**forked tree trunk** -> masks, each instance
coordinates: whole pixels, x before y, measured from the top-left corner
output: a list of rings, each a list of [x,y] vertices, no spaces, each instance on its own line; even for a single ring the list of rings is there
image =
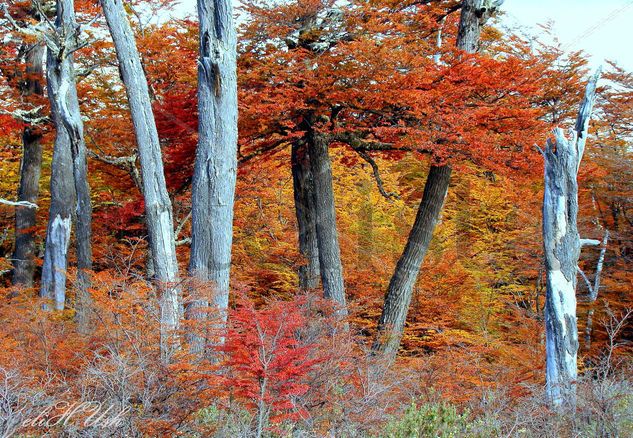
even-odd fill
[[[589,82],[584,99],[579,112],[575,129],[568,138],[562,129],[558,128],[554,131],[555,142],[548,141],[543,153],[545,165],[545,181],[543,207],[543,237],[546,272],[546,298],[545,313],[546,347],[546,386],[549,399],[554,407],[575,406],[576,390],[578,338],[576,310],[576,292],[578,263],[581,247],[577,226],[578,202],[578,190],[577,175],[582,158],[588,133],[588,127],[595,96],[596,83],[599,76],[599,72]]]
[[[91,233],[91,219],[92,213],[87,175],[86,150],[83,135],[83,128],[77,95],[72,55],[76,42],[73,38],[76,25],[73,0],[58,0],[56,7],[56,28],[55,43],[49,47],[47,61],[47,85],[52,114],[56,129],[53,174],[51,180],[51,204],[42,278],[41,297],[54,298],[56,309],[63,309],[65,301],[67,254],[72,218],[72,201],[77,200],[75,212],[77,220],[76,235],[76,242],[78,265],[77,317],[80,330],[86,331],[88,327],[89,301],[88,292],[89,272],[92,268]],[[71,180],[73,184],[72,190],[67,188]]]
[[[399,260],[389,285],[385,298],[383,311],[378,326],[378,333],[373,350],[384,354],[386,358],[392,359],[396,356],[400,343],[415,283],[422,263],[427,251],[448,190],[451,172],[451,166],[431,166],[429,174],[426,181],[422,200],[417,212],[416,218],[406,244],[404,251]]]
[[[52,48],[48,49],[47,70],[47,87],[57,130],[65,130],[67,140],[69,144],[72,160],[72,173],[77,204],[75,212],[76,216],[75,236],[78,274],[76,304],[76,317],[80,331],[87,332],[89,323],[89,310],[90,300],[88,290],[92,265],[91,230],[92,212],[87,172],[86,151],[83,132],[83,127],[77,94],[72,52],[70,48],[77,43],[70,39],[62,40],[62,35],[72,35],[76,26],[73,0],[57,0],[57,30],[60,50],[56,51]]]
[[[15,211],[15,248],[12,256],[13,270],[12,280],[13,284],[28,287],[33,287],[35,268],[35,252],[36,248],[34,228],[36,224],[36,209],[18,206]],[[18,201],[36,203],[39,193],[39,185],[42,159],[41,132],[37,126],[27,125],[23,130],[22,140],[23,144],[23,151],[20,169],[20,179],[18,191]],[[44,76],[43,61],[45,46],[40,43],[29,48],[26,58],[26,77],[21,92],[22,96],[27,99],[31,96],[42,96]]]
[[[332,168],[328,150],[329,146],[327,136],[311,130],[307,135],[308,153],[314,183],[315,203],[315,223],[317,235],[318,254],[321,277],[325,298],[333,300],[337,303],[339,315],[343,316],[347,314],[346,300],[344,287],[343,274],[336,222],[336,217],[332,177]]]
[[[146,215],[146,223],[156,278],[161,292],[160,304],[161,310],[161,349],[164,358],[177,343],[177,339],[174,330],[178,328],[180,316],[180,289],[177,284],[178,276],[171,202],[167,192],[159,140],[154,117],[151,106],[148,86],[132,31],[121,0],[101,0],[107,24],[115,46],[121,74],[126,90],[136,137],[141,167]]]
[[[307,147],[305,144],[296,143],[292,144],[291,160],[295,206],[298,228],[299,249],[304,263],[299,269],[299,287],[303,290],[312,290],[318,288],[320,276],[318,244],[317,240],[314,184]]]
[[[432,165],[425,186],[423,197],[417,213],[416,219],[410,234],[404,251],[397,264],[385,297],[383,310],[378,325],[376,339],[372,347],[373,351],[382,353],[388,361],[395,359],[400,343],[416,280],[427,250],[449,186],[451,169],[448,165],[438,166]],[[456,46],[467,53],[475,53],[478,49],[482,26],[501,4],[503,0],[463,0]],[[440,37],[437,43],[441,43]],[[436,62],[440,60],[438,55]]]
[[[189,271],[194,278],[210,285],[213,289],[213,304],[217,311],[217,317],[222,321],[226,320],[229,297],[229,287],[233,230],[233,212],[237,165],[237,94],[236,31],[233,21],[233,9],[231,0],[198,0],[199,31],[198,92],[199,126],[199,137],[192,186],[192,238]],[[200,319],[209,303],[206,297],[194,297],[188,306],[188,318]],[[195,336],[191,341],[192,351],[202,351],[204,339]]]

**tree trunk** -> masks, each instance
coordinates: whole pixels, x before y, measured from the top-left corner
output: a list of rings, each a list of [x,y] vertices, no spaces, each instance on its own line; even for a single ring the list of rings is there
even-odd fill
[[[46,236],[44,259],[41,282],[40,297],[54,301],[54,309],[63,311],[65,303],[66,287],[67,252],[70,239],[75,192],[72,169],[72,155],[69,134],[63,126],[60,114],[52,108],[52,117],[56,130],[51,175],[50,187],[51,199],[49,211],[49,218]],[[49,62],[54,55],[49,51],[48,58]]]
[[[412,296],[413,289],[423,260],[428,248],[441,210],[448,190],[451,172],[451,167],[447,165],[431,167],[427,178],[421,203],[403,253],[400,258],[390,282],[385,298],[383,311],[379,321],[377,338],[373,347],[374,351],[384,353],[385,357],[392,359],[396,356],[399,346]]]
[[[309,160],[314,183],[315,213],[315,222],[317,237],[319,264],[325,298],[333,300],[339,305],[338,314],[347,315],[346,302],[342,267],[336,222],[336,217],[333,188],[331,163],[328,150],[329,144],[326,136],[314,131],[309,131],[307,138]]]
[[[299,238],[299,250],[304,259],[304,264],[299,269],[299,287],[303,290],[315,290],[319,285],[320,272],[319,267],[319,256],[316,229],[316,222],[315,199],[314,183],[310,166],[310,160],[306,144],[294,143],[292,147],[291,158],[293,182],[295,209],[297,219]]]
[[[13,273],[12,280],[13,284],[28,287],[33,287],[35,267],[35,234],[33,230],[36,224],[36,209],[18,205],[15,211],[15,248],[12,256],[13,266]],[[23,152],[20,170],[20,181],[18,191],[18,201],[24,201],[36,203],[39,193],[39,184],[42,160],[41,131],[37,126],[29,125],[24,128],[22,137],[23,143]],[[26,99],[33,95],[42,96],[44,75],[43,60],[45,46],[38,44],[31,47],[26,57],[26,76],[21,95]]]
[[[199,121],[199,137],[192,183],[192,238],[189,271],[195,279],[210,284],[213,289],[213,304],[218,311],[220,320],[225,322],[229,298],[229,287],[233,230],[233,212],[237,165],[237,97],[236,32],[233,21],[233,9],[231,0],[198,0],[199,30],[198,97]],[[208,307],[207,297],[194,297],[188,307],[188,317],[194,319],[202,318],[203,314],[199,309]],[[191,343],[192,350],[201,352],[203,339],[192,338]]]
[[[166,187],[160,144],[150,101],[148,86],[132,31],[121,0],[101,0],[107,24],[115,46],[121,74],[126,90],[136,137],[141,167],[148,234],[156,276],[161,292],[160,304],[161,308],[161,350],[165,359],[171,347],[175,347],[177,339],[173,331],[178,328],[180,313],[180,289],[176,284],[178,280],[178,267],[176,258],[174,233],[171,202]]]
[[[72,51],[71,45],[77,43],[62,39],[60,35],[71,35],[76,26],[73,0],[57,0],[57,31],[60,50],[56,51],[49,47],[47,63],[47,84],[51,109],[56,118],[55,122],[57,130],[65,130],[71,154],[74,186],[77,204],[75,236],[78,273],[76,305],[76,317],[80,331],[88,331],[90,298],[88,293],[90,274],[92,267],[91,229],[92,212],[87,172],[86,151],[83,132],[83,127],[77,94]]]
[[[578,335],[576,311],[576,293],[578,262],[581,246],[577,225],[578,203],[578,190],[577,175],[586,142],[589,121],[595,97],[595,90],[598,74],[589,83],[578,117],[572,138],[567,138],[563,130],[558,127],[555,131],[555,142],[548,141],[543,153],[545,165],[545,181],[543,207],[543,235],[546,275],[545,329],[546,333],[546,387],[548,396],[554,407],[575,406],[577,367]]]
[[[374,352],[381,352],[390,361],[395,359],[400,343],[417,276],[428,247],[449,186],[451,169],[448,165],[431,167],[426,183],[422,200],[406,246],[390,282],[378,327],[376,339],[372,348]],[[458,48],[468,53],[474,53],[478,50],[481,29],[489,17],[501,5],[502,1],[480,0],[463,0],[456,44]]]

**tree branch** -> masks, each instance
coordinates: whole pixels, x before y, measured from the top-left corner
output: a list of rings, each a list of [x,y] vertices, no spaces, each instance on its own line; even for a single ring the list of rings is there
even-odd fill
[[[384,188],[384,184],[382,179],[380,175],[378,166],[374,159],[367,153],[363,151],[356,151],[360,157],[370,164],[372,168],[373,174],[377,184],[377,186],[382,196],[389,200],[393,198],[400,199],[399,195],[395,192],[387,192]]]
[[[19,207],[24,207],[37,209],[39,207],[35,204],[27,201],[11,201],[0,198],[0,204],[2,204]]]

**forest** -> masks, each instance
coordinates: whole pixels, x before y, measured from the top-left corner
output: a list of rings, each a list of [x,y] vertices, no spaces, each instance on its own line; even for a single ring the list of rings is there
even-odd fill
[[[614,58],[598,68],[587,53],[562,45],[553,24],[543,23],[535,31],[504,25],[504,0],[2,0],[0,12],[0,437],[633,437],[633,75]]]

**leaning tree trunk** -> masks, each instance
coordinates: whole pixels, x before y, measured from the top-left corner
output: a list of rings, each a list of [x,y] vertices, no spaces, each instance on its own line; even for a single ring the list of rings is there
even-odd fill
[[[314,185],[315,211],[315,223],[317,235],[318,254],[321,277],[325,298],[333,300],[338,304],[338,315],[346,315],[347,313],[342,267],[336,222],[336,217],[332,177],[332,168],[328,150],[329,144],[327,136],[311,130],[307,135],[308,153]]]
[[[584,150],[588,131],[588,125],[595,97],[595,91],[599,73],[590,80],[578,117],[575,129],[568,138],[560,127],[554,131],[555,142],[548,141],[543,153],[545,165],[545,181],[543,207],[543,237],[546,272],[546,299],[545,312],[546,346],[546,391],[554,407],[575,406],[576,390],[578,338],[576,310],[576,293],[578,262],[581,246],[577,225],[578,203],[578,189],[577,176]]]
[[[372,348],[374,352],[381,352],[388,361],[395,359],[399,347],[417,276],[426,253],[449,186],[451,169],[448,165],[438,166],[432,165],[425,186],[423,198],[419,207],[415,222],[411,231],[404,251],[397,264],[385,297],[383,310],[378,325],[376,339]],[[482,26],[501,4],[503,0],[463,0],[456,44],[458,48],[468,53],[475,53],[478,49]],[[441,37],[437,41],[441,45]],[[439,61],[438,55],[435,61]]]
[[[72,50],[76,42],[69,38],[63,39],[64,35],[72,35],[76,26],[73,0],[57,0],[57,50],[52,47],[48,49],[47,68],[47,84],[52,113],[56,115],[56,130],[65,130],[71,153],[74,186],[77,203],[75,237],[78,273],[76,307],[76,317],[80,331],[87,331],[89,323],[89,310],[90,300],[88,291],[90,274],[92,267],[91,226],[92,212],[87,172],[86,151],[83,128],[76,87]]]
[[[210,284],[213,289],[213,303],[220,321],[226,321],[229,296],[229,287],[233,230],[233,212],[237,165],[237,97],[236,32],[233,20],[233,9],[231,0],[198,0],[199,30],[198,93],[199,125],[199,137],[192,186],[192,237],[189,270],[194,279]],[[208,306],[207,298],[194,296],[188,307],[188,318],[199,319],[204,315],[202,309]],[[204,339],[195,336],[191,341],[192,351],[202,351]]]
[[[161,292],[160,304],[161,310],[161,350],[165,360],[171,348],[176,346],[177,340],[174,331],[178,328],[180,316],[180,290],[177,284],[178,276],[171,202],[167,192],[159,140],[154,117],[151,106],[147,81],[129,22],[127,18],[122,0],[101,0],[107,24],[115,46],[121,74],[126,90],[136,137],[140,160],[146,216],[146,222],[155,273]]]
[[[36,248],[34,228],[36,224],[36,209],[17,205],[15,212],[15,248],[12,256],[13,264],[13,273],[12,280],[13,284],[28,287],[33,287],[35,268],[35,252]],[[23,151],[20,172],[20,179],[18,191],[18,201],[36,203],[39,193],[39,185],[42,159],[41,132],[39,127],[29,124],[22,131]],[[23,97],[28,100],[30,96],[43,96],[43,83],[44,77],[43,60],[45,46],[40,43],[29,48],[26,58],[26,77],[21,91]]]
[[[404,251],[397,264],[394,274],[391,279],[385,299],[383,311],[378,326],[378,335],[373,347],[374,351],[384,353],[385,357],[392,359],[396,356],[400,343],[415,283],[422,263],[427,251],[448,190],[451,172],[451,166],[431,166],[420,205]]]
[[[319,257],[316,226],[316,214],[314,185],[307,146],[297,142],[292,145],[291,159],[295,207],[298,227],[299,247],[300,252],[304,259],[302,265],[299,269],[299,286],[301,290],[315,290],[319,285],[320,272],[319,267]]]

